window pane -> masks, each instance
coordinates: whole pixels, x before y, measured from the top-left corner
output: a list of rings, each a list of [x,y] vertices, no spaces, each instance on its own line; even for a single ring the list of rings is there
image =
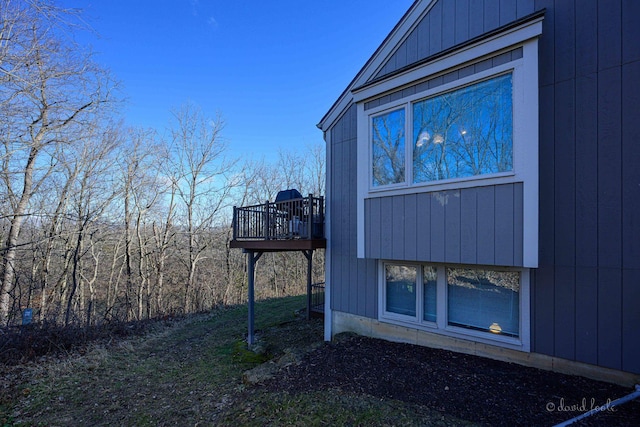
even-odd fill
[[[448,324],[477,330],[488,331],[514,337],[519,337],[519,304],[520,274],[516,272],[507,272],[486,270],[458,269],[447,268],[448,296]]]
[[[386,311],[403,315],[416,316],[416,284],[417,270],[415,267],[388,265],[386,267]]]
[[[437,283],[437,270],[433,267],[425,266],[423,269],[423,297],[424,311],[423,320],[432,322],[436,322],[436,317],[437,311],[436,307],[437,303],[436,295]]]
[[[512,74],[507,74],[446,93],[415,103],[413,107],[413,181],[417,183],[503,172],[512,170],[512,135],[513,131],[512,110]]]
[[[373,186],[379,186],[404,182],[405,168],[405,109],[400,109],[372,118],[372,164]]]

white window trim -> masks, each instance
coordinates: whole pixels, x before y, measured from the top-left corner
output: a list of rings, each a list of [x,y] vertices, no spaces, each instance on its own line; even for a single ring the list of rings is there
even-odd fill
[[[357,153],[357,257],[365,258],[365,223],[364,202],[366,198],[433,191],[468,188],[477,186],[519,182],[523,182],[523,266],[533,268],[538,267],[538,71],[538,37],[541,33],[542,25],[541,20],[536,20],[435,61],[354,92],[354,99],[357,103],[358,128]],[[373,189],[371,183],[370,116],[405,104],[410,106],[413,101],[498,74],[513,69],[513,141],[513,172],[472,177],[420,184],[408,184],[411,176],[405,176],[405,184]],[[364,111],[365,102],[372,98],[403,87],[471,61],[512,49],[522,46],[523,52],[522,58],[472,75],[419,94],[410,96],[374,109]],[[405,160],[406,174],[410,175],[411,158]],[[411,108],[405,106],[407,115],[406,126],[410,123]],[[406,139],[411,130],[405,129],[405,144],[411,146]],[[411,150],[406,150],[408,158]]]
[[[520,273],[519,307],[520,312],[519,321],[519,337],[515,338],[448,325],[448,288],[446,282],[446,270],[454,265],[392,261],[379,261],[378,266],[378,296],[378,321],[425,331],[450,337],[464,339],[526,352],[530,352],[530,268],[503,268],[492,266],[465,266],[469,268],[505,271],[516,271]],[[418,278],[416,286],[416,317],[402,315],[386,311],[386,282],[385,265],[399,265],[412,266],[418,269]],[[436,315],[436,323],[423,320],[423,282],[419,279],[422,275],[421,267],[426,265],[437,268]]]
[[[429,191],[441,191],[445,190],[513,182],[518,171],[524,171],[527,166],[524,155],[518,155],[515,141],[527,139],[518,133],[523,126],[516,126],[529,114],[513,114],[513,147],[514,152],[513,167],[511,171],[471,176],[453,178],[427,182],[413,183],[413,161],[411,148],[413,143],[413,135],[411,125],[413,121],[413,105],[422,100],[443,93],[471,85],[477,82],[508,73],[512,74],[514,88],[516,84],[516,75],[521,76],[522,64],[520,59],[512,62],[498,66],[446,84],[441,85],[436,88],[403,98],[401,101],[370,109],[366,111],[368,117],[367,140],[366,148],[358,146],[359,150],[367,150],[368,164],[367,174],[369,175],[367,191],[367,196],[374,196],[378,193],[384,193],[385,196]],[[373,186],[371,177],[372,165],[372,147],[370,137],[373,118],[398,109],[405,109],[405,182],[379,186]],[[520,99],[514,93],[514,104],[525,105],[524,100]]]

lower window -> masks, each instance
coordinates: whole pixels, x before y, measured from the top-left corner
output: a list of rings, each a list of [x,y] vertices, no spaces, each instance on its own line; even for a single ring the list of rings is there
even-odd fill
[[[513,271],[498,271],[469,269],[447,268],[446,273],[447,283],[448,325],[455,326],[513,337],[519,337],[519,305],[520,273]]]
[[[496,340],[526,348],[523,335],[522,314],[523,300],[528,299],[528,290],[523,293],[523,278],[529,278],[524,274],[527,270],[458,267],[438,265],[408,264],[385,262],[382,287],[381,318],[396,323],[411,324],[451,335],[470,335],[490,340]],[[526,330],[524,334],[528,338]]]

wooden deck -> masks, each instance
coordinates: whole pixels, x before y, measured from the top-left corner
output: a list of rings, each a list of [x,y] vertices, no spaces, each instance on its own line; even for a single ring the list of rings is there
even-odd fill
[[[306,197],[279,202],[267,202],[263,204],[243,207],[234,207],[233,226],[233,237],[230,243],[230,248],[240,248],[248,251],[265,252],[288,251],[305,251],[326,248],[326,240],[324,234],[324,198],[311,195]]]
[[[239,248],[254,251],[266,252],[295,251],[313,250],[317,249],[326,248],[326,239],[323,238],[319,239],[307,239],[273,240],[233,240],[229,243],[231,248]]]

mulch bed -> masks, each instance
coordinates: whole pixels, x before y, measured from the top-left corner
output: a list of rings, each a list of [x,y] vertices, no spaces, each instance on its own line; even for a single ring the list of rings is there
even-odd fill
[[[453,352],[356,336],[350,336],[332,343],[328,343],[305,355],[302,363],[287,366],[272,380],[263,385],[270,389],[293,393],[309,391],[340,391],[366,394],[385,399],[393,399],[427,407],[462,419],[492,426],[502,425],[549,426],[568,420],[585,412],[631,393],[633,389],[591,380]],[[605,411],[572,425],[581,426],[640,426],[640,398],[622,405]]]

